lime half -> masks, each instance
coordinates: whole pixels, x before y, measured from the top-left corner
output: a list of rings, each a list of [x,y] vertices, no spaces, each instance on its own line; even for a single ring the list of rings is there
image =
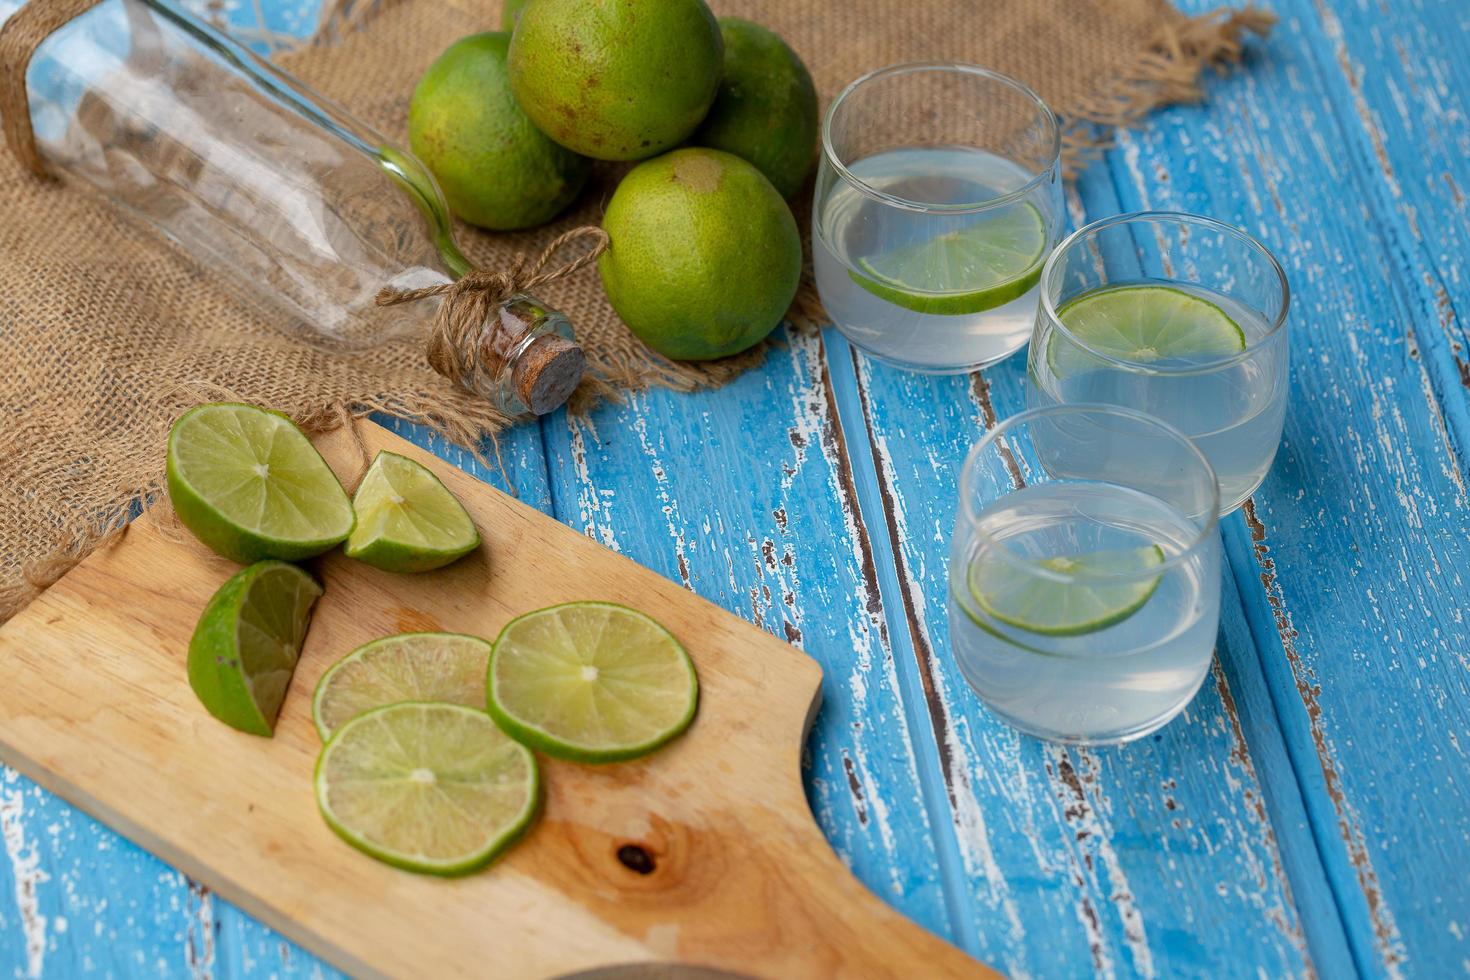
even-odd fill
[[[1045,224],[1037,207],[1025,202],[979,218],[975,222],[920,243],[856,260],[861,271],[849,271],[850,277],[865,290],[900,307],[922,313],[946,315],[972,314],[1000,306],[1025,294],[1039,279],[1046,243]]]
[[[345,555],[391,572],[421,572],[443,567],[480,546],[480,534],[462,505],[430,470],[414,461],[392,452],[380,451],[361,481],[353,500],[357,523],[346,543]]]
[[[483,711],[458,705],[408,702],[390,705],[367,712],[344,724],[322,750],[315,772],[315,793],[322,815],[332,830],[353,846],[382,861],[412,871],[441,875],[459,875],[481,868],[503,850],[532,822],[538,799],[538,772],[532,753],[505,735]]]
[[[478,637],[445,633],[408,633],[381,638],[357,648],[332,666],[318,682],[313,701],[313,718],[323,742],[329,739],[336,729],[366,711],[389,704],[408,701],[454,703],[483,710],[485,694],[485,680],[491,645]]]
[[[177,419],[170,432],[167,451],[167,482],[172,503],[180,520],[204,543],[223,556],[245,564],[267,558],[298,560],[327,551],[344,540],[354,525],[351,505],[334,474],[304,434],[285,415],[244,404],[217,403],[198,406]]]
[[[969,570],[970,591],[981,610],[1000,622],[1028,632],[1052,636],[1074,636],[1094,632],[1119,623],[1139,611],[1154,594],[1162,576],[1147,573],[1165,562],[1164,552],[1156,545],[1135,548],[1104,550],[1076,556],[1059,556],[1042,559],[1016,559],[1048,571],[1077,577],[1071,581],[1057,581],[1016,568],[1015,564],[996,556],[976,558]],[[1120,581],[1098,580],[1102,576],[1117,577]]]
[[[307,572],[285,562],[263,561],[241,570],[222,585],[205,607],[190,642],[187,661],[188,681],[205,708],[215,717],[240,731],[270,737],[301,650],[313,604],[324,590]]]
[[[1219,306],[1197,295],[1176,288],[1164,286],[1119,286],[1088,292],[1068,302],[1056,312],[1059,319],[1072,335],[1096,352],[1143,365],[1166,360],[1189,362],[1234,355],[1245,349],[1245,333]],[[1066,376],[1097,367],[1099,363],[1090,353],[1054,337],[1047,354],[1054,375]]]
[[[591,763],[618,761],[645,755],[681,733],[691,723],[698,700],[697,678],[690,658],[675,638],[652,618],[627,607],[603,602],[575,602],[536,611],[511,621],[496,640],[488,677],[488,707],[491,716],[516,739],[553,757]]]

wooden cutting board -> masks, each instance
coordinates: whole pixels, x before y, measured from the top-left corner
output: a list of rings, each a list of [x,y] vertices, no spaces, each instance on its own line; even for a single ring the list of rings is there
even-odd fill
[[[801,652],[385,431],[363,422],[359,429],[370,449],[388,448],[430,465],[465,504],[485,538],[481,550],[447,569],[421,576],[394,576],[332,554],[314,564],[325,585],[274,739],[240,734],[213,720],[196,701],[185,677],[185,651],[197,617],[214,589],[237,569],[152,512],[134,522],[119,543],[91,556],[0,630],[0,758],[313,951],[356,975],[544,977],[621,964],[688,963],[758,976],[984,976],[990,971],[896,913],[865,890],[838,861],[813,822],[800,782],[798,755],[819,695],[820,668]],[[492,637],[515,614],[577,598],[619,601],[654,614],[685,644],[698,666],[702,692],[699,716],[684,738],[640,762],[592,768],[542,759],[545,793],[542,816],[522,842],[486,871],[458,880],[440,880],[391,869],[352,850],[329,831],[316,812],[310,778],[320,745],[310,717],[310,692],[328,665],[364,641],[405,630],[450,630]],[[344,432],[318,441],[329,462],[345,479],[358,471],[360,456]]]

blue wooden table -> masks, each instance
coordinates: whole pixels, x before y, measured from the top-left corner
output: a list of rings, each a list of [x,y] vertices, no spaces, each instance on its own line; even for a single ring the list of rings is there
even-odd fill
[[[957,464],[985,426],[1022,408],[1022,363],[1017,358],[972,378],[919,378],[869,362],[834,333],[790,333],[762,367],[716,393],[642,393],[579,422],[558,414],[505,437],[506,471],[522,499],[801,647],[825,666],[825,705],[806,751],[810,803],[832,844],[868,886],[918,922],[1017,976],[1451,976],[1470,972],[1470,635],[1465,616],[1470,524],[1462,454],[1470,434],[1470,219],[1470,6],[1460,0],[1273,0],[1282,23],[1244,71],[1211,85],[1209,105],[1161,111],[1083,175],[1069,195],[1073,221],[1144,207],[1198,211],[1247,227],[1282,259],[1292,282],[1293,401],[1277,465],[1247,508],[1225,521],[1225,604],[1214,672],[1183,716],[1149,739],[1118,750],[1068,750],[1016,735],[989,717],[964,685],[951,658],[943,597]],[[265,977],[330,975],[334,971],[13,771],[0,773],[0,972],[22,977],[79,975]],[[314,0],[266,3],[271,29],[301,35],[314,23]],[[402,425],[399,430],[500,486],[467,455]],[[251,23],[250,3],[231,15]]]

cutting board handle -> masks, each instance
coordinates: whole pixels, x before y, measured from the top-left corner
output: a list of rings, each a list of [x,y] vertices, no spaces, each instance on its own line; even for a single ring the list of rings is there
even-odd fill
[[[429,576],[395,576],[334,553],[316,563],[328,592],[320,601],[274,737],[264,740],[219,725],[202,709],[186,682],[184,658],[200,608],[237,567],[144,514],[117,545],[94,553],[0,630],[0,756],[247,911],[356,975],[412,978],[492,975],[534,979],[623,964],[690,964],[769,978],[989,976],[990,972],[882,903],[851,876],[821,836],[803,791],[799,757],[821,684],[821,669],[802,652],[372,425],[361,424],[363,444],[404,454],[431,467],[466,506],[486,541],[480,552]],[[535,607],[580,599],[604,599],[655,611],[697,662],[702,692],[698,717],[685,735],[642,761],[587,767],[546,760],[544,813],[522,842],[484,873],[448,880],[413,875],[370,860],[334,837],[318,816],[310,779],[321,745],[310,716],[310,692],[327,666],[366,640],[396,632],[443,629],[494,636],[511,618]],[[362,451],[341,430],[317,443],[344,478],[359,470]]]
[[[539,854],[577,854],[580,866],[557,883],[566,897],[581,900],[601,921],[614,924],[649,951],[654,961],[713,967],[747,977],[900,977],[904,979],[1000,976],[906,918],[870,893],[841,862],[815,823],[800,780],[800,749],[819,702],[821,669],[793,648],[779,673],[785,696],[768,700],[766,712],[749,716],[750,730],[731,726],[729,718],[701,718],[690,732],[689,744],[671,755],[607,772],[608,790],[659,781],[669,769],[681,770],[689,760],[676,758],[683,750],[699,754],[706,775],[681,793],[666,784],[650,790],[648,798],[674,798],[680,817],[643,813],[628,824],[639,825],[640,833],[608,834],[606,818],[595,827],[555,817],[578,806],[576,799],[553,799],[543,832],[569,837]],[[699,730],[705,723],[720,731],[733,764],[707,763],[709,732]],[[804,716],[791,709],[803,703],[791,687],[809,690]],[[759,731],[750,741],[759,753],[741,754],[743,736]],[[759,702],[759,692],[742,692],[735,700]],[[719,714],[718,704],[709,697],[701,710]],[[773,740],[790,751],[771,752]]]

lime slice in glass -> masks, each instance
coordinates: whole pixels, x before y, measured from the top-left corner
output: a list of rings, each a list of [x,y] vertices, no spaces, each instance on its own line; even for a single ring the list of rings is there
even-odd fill
[[[315,774],[315,793],[321,813],[330,827],[351,845],[384,862],[412,871],[448,876],[469,873],[487,864],[530,826],[538,801],[539,774],[531,752],[505,735],[483,711],[458,705],[405,702],[370,710],[343,725],[321,751]]]
[[[1233,355],[1245,349],[1245,333],[1219,306],[1197,295],[1173,287],[1159,286],[1120,286],[1085,293],[1063,305],[1056,314],[1071,334],[1094,351],[1142,365],[1163,361],[1196,362]],[[1098,367],[1100,362],[1087,351],[1054,336],[1047,356],[1054,375],[1067,376]]]
[[[480,535],[463,506],[429,469],[399,454],[383,451],[378,454],[359,485],[353,500],[357,523],[346,543],[345,555],[391,572],[421,572],[443,567],[479,547]]]
[[[283,415],[246,404],[216,403],[195,407],[176,421],[170,431],[167,450],[167,480],[171,501],[180,521],[213,551],[243,564],[268,558],[298,560],[327,551],[344,540],[354,525],[351,504],[333,473],[305,435]]]
[[[244,732],[270,737],[298,660],[314,601],[323,593],[322,586],[305,571],[284,562],[269,560],[246,567],[223,584],[208,603],[197,624],[188,650],[187,671],[189,682],[204,707],[219,720]]]
[[[333,665],[318,682],[313,701],[313,719],[324,742],[342,725],[366,711],[389,704],[408,701],[454,703],[483,710],[485,699],[485,680],[491,645],[481,638],[451,633],[408,633],[381,638],[357,648]]]
[[[652,618],[624,606],[599,602],[577,602],[547,608],[521,616],[508,624],[495,642],[488,678],[488,707],[491,716],[516,739],[553,757],[591,763],[618,761],[645,755],[680,734],[693,719],[699,695],[694,665],[679,642]]]
[[[1142,609],[1157,589],[1161,576],[1147,573],[1165,562],[1164,552],[1155,544],[1145,547],[1097,551],[1082,555],[1008,561],[994,555],[978,557],[969,569],[969,588],[980,609],[995,620],[1028,632],[1052,636],[1072,636],[1091,633],[1121,622]],[[1015,566],[1028,562],[1042,569],[1078,578],[1066,582],[1045,578]],[[1099,580],[1099,576],[1118,577],[1117,581]]]
[[[903,308],[926,314],[955,315],[972,314],[1004,305],[1029,291],[1039,278],[1046,245],[1046,227],[1038,209],[1025,202],[990,214],[982,214],[972,223],[922,242],[856,260],[860,271],[849,271],[850,277],[865,290]]]

